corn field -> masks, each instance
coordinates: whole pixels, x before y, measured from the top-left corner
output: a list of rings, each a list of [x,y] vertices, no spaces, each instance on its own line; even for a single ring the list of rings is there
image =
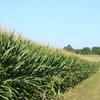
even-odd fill
[[[98,68],[98,64],[94,62],[83,60],[73,55],[68,54],[63,52],[62,50],[54,48],[54,49],[47,46],[41,45],[28,39],[23,38],[21,35],[17,35],[13,33],[15,32],[0,31],[0,100],[61,100],[63,99],[62,94],[66,91],[73,87],[83,80],[89,77],[94,73],[95,73]]]

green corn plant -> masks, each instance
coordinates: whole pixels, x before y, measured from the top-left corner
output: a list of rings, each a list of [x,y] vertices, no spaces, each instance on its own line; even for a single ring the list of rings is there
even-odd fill
[[[73,54],[66,52],[61,49],[53,48],[48,46],[42,45],[31,40],[23,38],[21,35],[17,35],[13,32],[1,31],[0,29],[0,100],[61,100],[63,99],[62,94],[66,91],[78,84],[85,79],[89,77],[98,70],[99,63],[83,60],[79,58]]]

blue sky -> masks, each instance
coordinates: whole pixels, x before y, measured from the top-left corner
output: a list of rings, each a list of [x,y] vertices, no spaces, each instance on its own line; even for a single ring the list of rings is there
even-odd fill
[[[0,24],[1,24],[9,28],[13,28],[17,30],[15,31],[21,32],[26,36],[30,37],[32,39],[40,42],[49,44],[53,46],[60,47],[62,48],[63,47],[69,44],[70,44],[75,48],[80,48],[88,46],[90,47],[95,46],[100,46],[100,0],[8,0],[0,0]]]

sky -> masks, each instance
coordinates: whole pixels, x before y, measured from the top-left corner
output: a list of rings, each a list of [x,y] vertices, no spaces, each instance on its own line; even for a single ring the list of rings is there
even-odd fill
[[[87,47],[100,46],[100,0],[8,0],[0,0],[0,24],[4,26],[9,29],[14,29],[18,32],[22,33],[23,35],[32,39],[33,40],[38,41],[41,43],[49,44],[49,45],[58,47],[62,48],[67,45],[70,44],[71,44],[73,48],[80,48]]]

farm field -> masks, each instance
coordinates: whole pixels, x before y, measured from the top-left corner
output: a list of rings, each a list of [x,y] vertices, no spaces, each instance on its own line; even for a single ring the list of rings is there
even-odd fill
[[[99,62],[100,60],[100,55],[78,55],[78,57],[80,57],[82,59],[90,61]]]
[[[0,62],[0,100],[100,100],[100,12],[100,0],[9,0],[11,1],[5,0],[1,0],[0,3]]]
[[[4,31],[0,30],[0,100],[63,100],[62,96],[66,91],[70,91],[70,89],[76,86],[86,79],[90,77],[98,71],[99,67],[99,63],[90,59],[92,57],[88,57],[88,61],[85,57],[81,56],[78,56],[69,52],[66,52],[61,49],[54,48],[39,44],[31,40],[23,38],[21,35],[16,35],[16,33],[12,32]]]

